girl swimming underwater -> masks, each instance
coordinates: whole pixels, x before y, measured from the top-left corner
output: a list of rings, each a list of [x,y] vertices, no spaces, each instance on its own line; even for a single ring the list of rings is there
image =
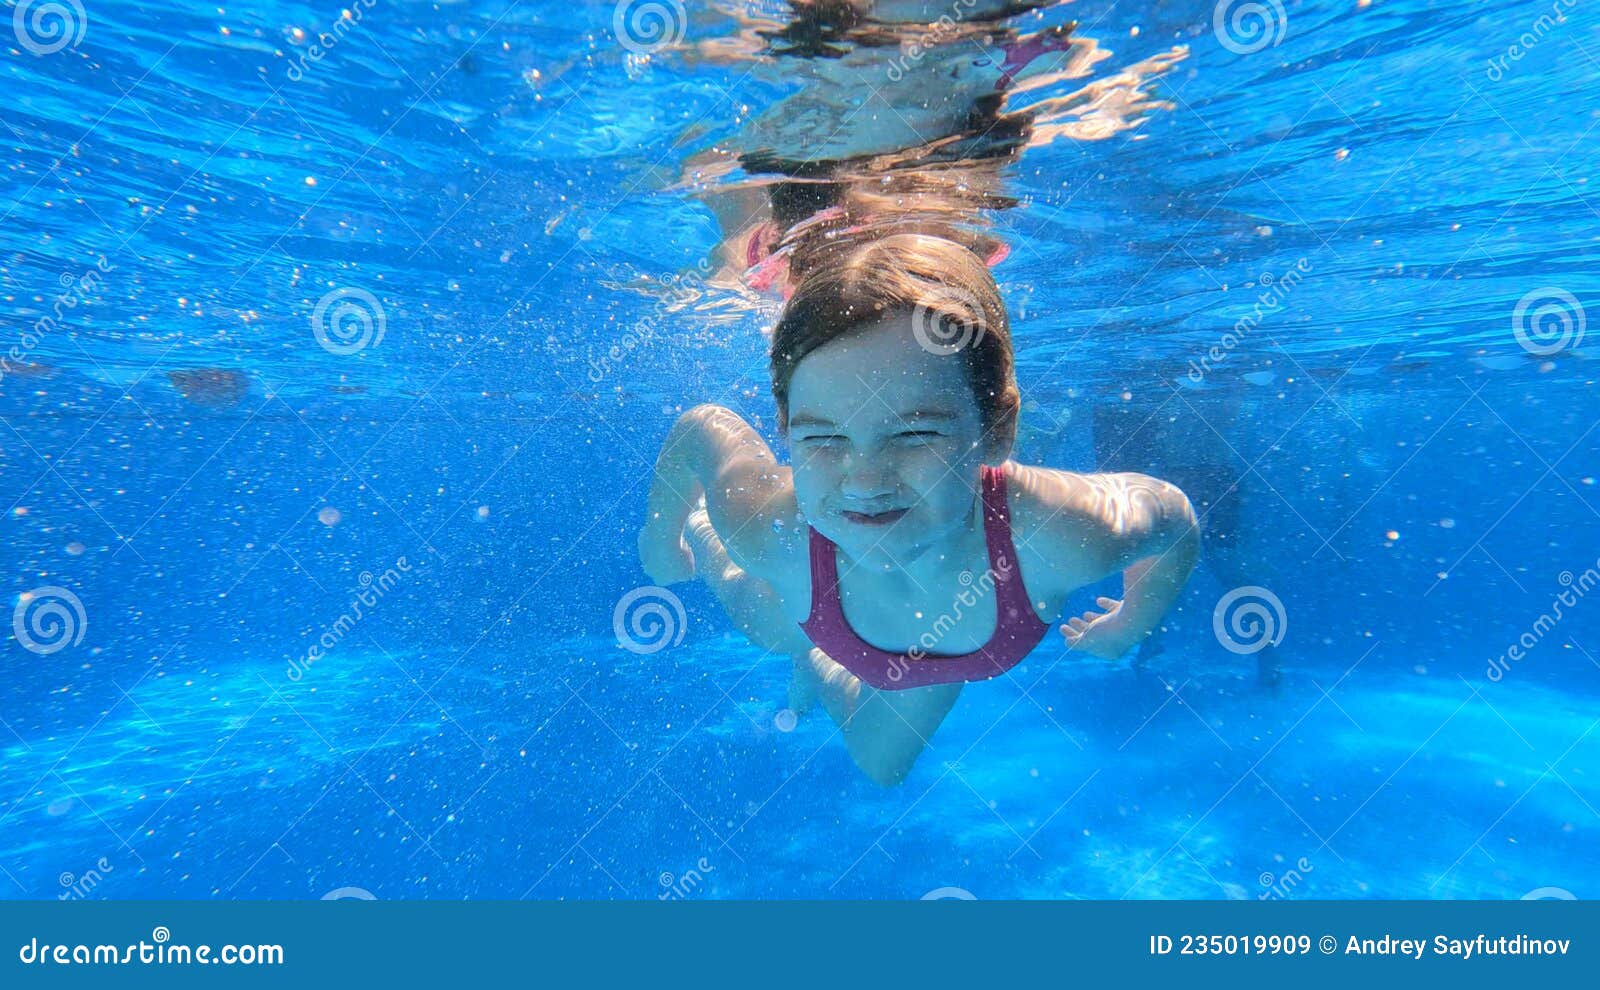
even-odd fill
[[[857,765],[881,785],[900,783],[967,683],[1004,675],[1040,643],[1071,592],[1120,570],[1125,592],[1060,627],[1069,648],[1113,660],[1144,638],[1174,601],[1197,559],[1196,517],[1185,495],[1170,484],[1139,474],[1079,474],[1010,462],[1020,406],[1007,315],[985,263],[957,244],[927,235],[903,234],[843,242],[797,284],[774,329],[771,345],[772,388],[793,467],[782,466],[761,436],[732,410],[704,404],[681,415],[662,444],[639,545],[645,571],[660,585],[702,576],[737,623],[757,644],[795,657],[790,706],[800,710],[815,696],[835,720]]]

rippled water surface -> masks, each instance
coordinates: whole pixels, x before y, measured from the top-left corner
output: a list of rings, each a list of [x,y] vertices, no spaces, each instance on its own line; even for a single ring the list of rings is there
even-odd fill
[[[315,898],[351,886],[381,897],[916,897],[944,887],[998,897],[1484,897],[1600,893],[1600,432],[1600,189],[1600,10],[1585,3],[1333,1],[1048,4],[1014,17],[1017,32],[1073,31],[1066,46],[997,90],[1008,54],[980,43],[898,66],[916,40],[783,57],[785,3],[499,2],[206,5],[31,0],[0,20],[0,331],[0,559],[13,613],[0,662],[0,888],[7,897]],[[905,148],[969,123],[966,102],[999,91],[1026,137],[992,158],[1001,207],[981,215],[1014,326],[1024,411],[1016,458],[1078,471],[1139,470],[1181,481],[1216,538],[1142,666],[1075,660],[1052,636],[1010,677],[969,687],[903,786],[883,790],[860,776],[820,710],[784,732],[788,666],[739,637],[702,587],[680,588],[683,616],[651,653],[619,647],[613,610],[645,580],[634,547],[655,452],[678,410],[720,401],[773,433],[763,334],[780,301],[728,267],[729,213],[769,193],[760,157],[874,155],[870,179],[908,175]],[[1283,679],[1266,687],[1219,602],[1251,588]]]

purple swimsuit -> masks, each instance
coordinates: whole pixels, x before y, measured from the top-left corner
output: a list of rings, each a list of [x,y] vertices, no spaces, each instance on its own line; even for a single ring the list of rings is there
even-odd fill
[[[801,627],[813,644],[868,685],[881,690],[899,690],[939,684],[983,680],[1000,675],[1018,664],[1044,637],[1051,627],[1037,616],[1023,586],[1011,534],[1004,469],[982,467],[982,496],[985,537],[990,569],[981,579],[967,583],[982,600],[992,596],[997,613],[996,631],[987,643],[971,653],[956,655],[930,653],[915,645],[908,653],[891,653],[872,646],[858,637],[845,618],[840,598],[835,545],[814,529],[810,529],[811,611]],[[936,634],[932,620],[922,642],[926,642]]]

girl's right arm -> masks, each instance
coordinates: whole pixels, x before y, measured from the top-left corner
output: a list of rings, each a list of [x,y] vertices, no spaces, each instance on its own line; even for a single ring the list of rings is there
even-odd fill
[[[771,582],[782,592],[792,573],[784,564],[793,559],[799,545],[795,523],[798,516],[790,469],[780,466],[768,445],[752,427],[730,409],[704,404],[682,414],[669,432],[658,458],[639,544],[642,564],[653,581],[663,585],[694,577],[694,557],[683,537],[684,524],[703,496],[711,522],[735,565]]]

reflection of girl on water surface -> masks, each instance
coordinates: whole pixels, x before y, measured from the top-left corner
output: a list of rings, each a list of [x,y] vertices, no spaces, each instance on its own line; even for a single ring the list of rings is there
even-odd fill
[[[1005,257],[1006,246],[988,231],[984,212],[1010,207],[999,176],[1041,126],[1036,114],[1006,112],[1005,94],[1046,56],[1077,58],[1065,27],[1021,35],[998,19],[1038,5],[972,3],[963,22],[925,23],[930,4],[805,3],[789,26],[766,34],[772,57],[816,68],[800,93],[752,121],[731,147],[714,149],[692,165],[697,174],[745,172],[737,194],[717,200],[730,236],[724,258],[756,287],[778,289],[787,301],[771,335],[772,385],[792,466],[782,466],[761,436],[731,409],[702,405],[681,416],[662,446],[639,544],[646,571],[660,584],[701,576],[751,640],[794,659],[789,706],[798,714],[818,700],[839,725],[852,757],[878,783],[901,781],[967,682],[1005,675],[1042,641],[1072,591],[1118,572],[1125,590],[1059,627],[1069,648],[1114,660],[1144,639],[1177,597],[1199,552],[1195,515],[1181,490],[1143,474],[1080,474],[1011,462],[1019,408],[1008,317],[988,267]],[[892,92],[867,103],[859,74],[871,68]],[[915,53],[916,66],[890,62]]]
[[[733,61],[753,60],[752,77],[801,86],[686,162],[684,186],[702,196],[729,233],[722,250],[723,269],[759,289],[784,287],[790,264],[803,265],[806,248],[842,230],[869,224],[879,231],[930,233],[962,243],[992,265],[1005,257],[1009,247],[986,232],[993,214],[1017,205],[1004,191],[1000,173],[1028,147],[1060,139],[1099,140],[1136,128],[1147,110],[1166,106],[1148,95],[1146,85],[1185,55],[1179,47],[1097,79],[1093,70],[1110,55],[1091,40],[1072,37],[1072,23],[1018,28],[1019,14],[1051,15],[1064,6],[1054,0],[958,0],[938,4],[919,0],[797,0],[787,24],[751,24],[741,42],[705,43],[702,56]]]

